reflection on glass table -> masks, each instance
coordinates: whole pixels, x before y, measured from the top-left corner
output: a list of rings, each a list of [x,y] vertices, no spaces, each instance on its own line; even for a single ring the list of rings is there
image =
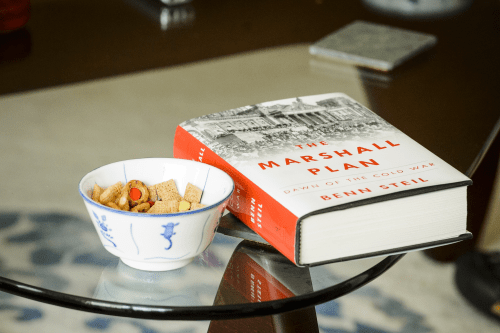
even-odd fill
[[[234,304],[250,302],[254,303],[281,299],[314,292],[313,285],[308,267],[301,268],[293,265],[283,256],[270,246],[245,240],[240,242],[231,257],[216,294],[214,305]],[[274,331],[319,332],[318,324],[314,307],[309,307],[274,315],[225,321],[224,320],[212,321],[207,332],[255,332]]]
[[[340,281],[326,269],[334,264],[308,268],[299,268],[268,245],[218,233],[210,246],[190,264],[181,269],[168,272],[146,272],[136,270],[125,265],[106,251],[96,236],[91,222],[75,216],[59,213],[21,213],[11,212],[0,215],[0,242],[2,246],[0,272],[0,290],[12,294],[41,302],[76,310],[107,315],[135,318],[162,320],[218,320],[265,316],[310,308],[349,293],[378,277],[398,261],[403,255],[388,257],[380,261],[367,260],[365,266],[358,266],[356,272],[349,272],[350,278]],[[229,213],[221,220],[234,219]]]
[[[191,24],[195,18],[195,12],[194,8],[190,3],[190,1],[182,0],[126,0],[125,2],[133,8],[147,17],[155,23],[159,23],[161,30],[164,31],[174,28],[179,28]]]
[[[408,18],[427,18],[425,19],[444,17],[456,15],[469,9],[469,8],[475,0],[442,0],[438,1],[432,0],[363,0],[362,3],[369,8],[377,12],[387,15]]]
[[[134,269],[126,265],[118,259],[114,260],[104,269],[94,294],[93,298],[114,302],[121,302],[137,304],[145,304],[159,306],[168,304],[172,304],[178,306],[201,306],[203,303],[203,298],[213,294],[213,286],[205,283],[200,279],[198,285],[194,286],[190,283],[188,276],[197,276],[206,263],[203,259],[207,258],[199,257],[203,260],[198,260],[191,264],[175,270],[160,272],[151,272]],[[207,256],[208,252],[203,253]]]

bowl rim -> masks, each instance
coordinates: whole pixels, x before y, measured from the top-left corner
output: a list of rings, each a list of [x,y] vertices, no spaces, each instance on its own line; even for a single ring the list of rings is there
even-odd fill
[[[150,157],[146,158],[141,158],[117,161],[100,166],[86,173],[81,179],[78,184],[79,193],[86,203],[90,204],[95,207],[101,209],[114,213],[129,216],[135,216],[157,218],[171,217],[196,214],[201,212],[210,210],[222,204],[233,194],[235,187],[235,183],[231,176],[221,169],[206,163],[191,160],[175,158],[169,158]],[[85,178],[91,173],[97,170],[114,164],[142,160],[149,160],[147,159],[164,160],[172,160],[181,161],[184,163],[201,164],[220,171],[230,179],[232,187],[228,195],[215,203],[202,208],[191,211],[187,211],[175,213],[151,214],[118,210],[96,202],[90,198],[82,190],[82,184]]]

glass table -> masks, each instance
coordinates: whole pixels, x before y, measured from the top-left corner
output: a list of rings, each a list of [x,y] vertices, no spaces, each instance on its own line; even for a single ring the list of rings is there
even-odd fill
[[[153,332],[150,319],[170,325],[168,331],[220,331],[242,322],[255,328],[263,319],[291,330],[305,324],[314,331],[318,304],[370,287],[367,283],[380,276],[401,259],[401,255],[299,269],[248,233],[241,238],[227,235],[226,223],[234,230],[230,214],[225,217],[215,241],[195,262],[177,272],[149,273],[132,270],[106,252],[98,240],[76,187],[82,176],[99,166],[122,160],[146,157],[171,157],[175,127],[190,118],[265,101],[340,91],[359,101],[472,179],[475,184],[469,188],[469,228],[475,239],[424,252],[438,261],[449,261],[474,248],[480,240],[497,169],[500,150],[499,99],[500,77],[498,16],[500,4],[497,0],[475,1],[458,13],[422,18],[396,17],[390,8],[373,10],[373,1],[299,1],[292,6],[288,0],[222,1],[211,2],[194,0],[182,7],[166,7],[153,0],[123,1],[31,0],[31,17],[26,27],[11,34],[0,35],[0,292],[0,316],[13,312],[14,322],[42,316],[40,308],[48,303],[47,317],[64,332],[78,321],[100,332],[125,320],[140,331]],[[358,19],[433,34],[438,38],[436,46],[391,72],[378,72],[312,57],[307,48],[319,39]],[[417,13],[428,2],[408,2]],[[197,329],[182,325],[197,322]],[[29,329],[43,330],[35,322]]]
[[[309,308],[352,292],[378,277],[398,261],[403,255],[390,256],[376,263],[368,261],[365,270],[343,281],[333,278],[326,265],[318,267],[297,267],[267,244],[225,235],[218,232],[212,245],[190,264],[180,269],[161,272],[140,271],[127,266],[103,248],[91,223],[75,216],[49,213],[27,214],[4,214],[0,215],[0,227],[2,231],[2,256],[22,252],[24,247],[29,253],[31,270],[21,268],[25,264],[18,261],[1,266],[0,290],[37,301],[86,312],[133,318],[163,320],[222,320],[272,315]],[[75,290],[67,290],[68,283],[49,268],[62,266],[76,273],[71,275],[71,284],[77,284],[83,273],[88,284],[95,285],[95,289],[84,288]],[[240,223],[229,213],[220,222],[223,231],[235,223]],[[33,228],[31,232],[16,232],[20,223]]]

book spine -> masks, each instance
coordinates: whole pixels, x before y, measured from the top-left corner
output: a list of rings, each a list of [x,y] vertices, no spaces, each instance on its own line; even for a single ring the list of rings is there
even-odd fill
[[[237,217],[245,224],[268,242],[290,260],[297,264],[295,256],[295,246],[297,222],[298,218],[278,202],[205,145],[179,125],[175,132],[173,154],[175,158],[194,160],[214,166],[224,171],[232,178],[235,183],[235,190],[228,204],[227,209]]]

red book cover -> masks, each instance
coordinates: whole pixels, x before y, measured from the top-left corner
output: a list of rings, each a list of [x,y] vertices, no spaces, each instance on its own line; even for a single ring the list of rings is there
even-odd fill
[[[235,182],[235,190],[228,205],[228,210],[298,266],[312,265],[432,247],[458,241],[471,237],[466,228],[466,186],[471,184],[471,180],[403,133],[376,114],[341,92],[274,101],[233,109],[188,120],[178,126],[174,140],[174,157],[195,160],[215,166],[227,172]],[[387,203],[398,198],[398,204]],[[387,211],[391,215],[386,224]]]
[[[283,254],[293,262],[294,261],[295,241],[295,235],[296,229],[294,224],[284,223],[288,221],[296,221],[298,218],[285,208],[268,194],[254,184],[246,177],[240,173],[226,161],[216,154],[190,133],[180,126],[178,126],[175,136],[174,157],[178,158],[195,160],[215,166],[225,171],[231,176],[235,183],[235,190],[228,204],[228,210],[237,216],[241,221],[261,235],[267,241],[272,244]]]
[[[227,266],[214,301],[214,305],[250,303],[270,301],[291,297],[313,291],[311,278],[307,267],[301,268],[294,265],[270,246],[247,241],[242,241],[235,250]],[[284,313],[260,317],[228,320],[211,321],[208,332],[286,332],[290,330],[299,332],[319,332],[315,308],[311,307]]]

